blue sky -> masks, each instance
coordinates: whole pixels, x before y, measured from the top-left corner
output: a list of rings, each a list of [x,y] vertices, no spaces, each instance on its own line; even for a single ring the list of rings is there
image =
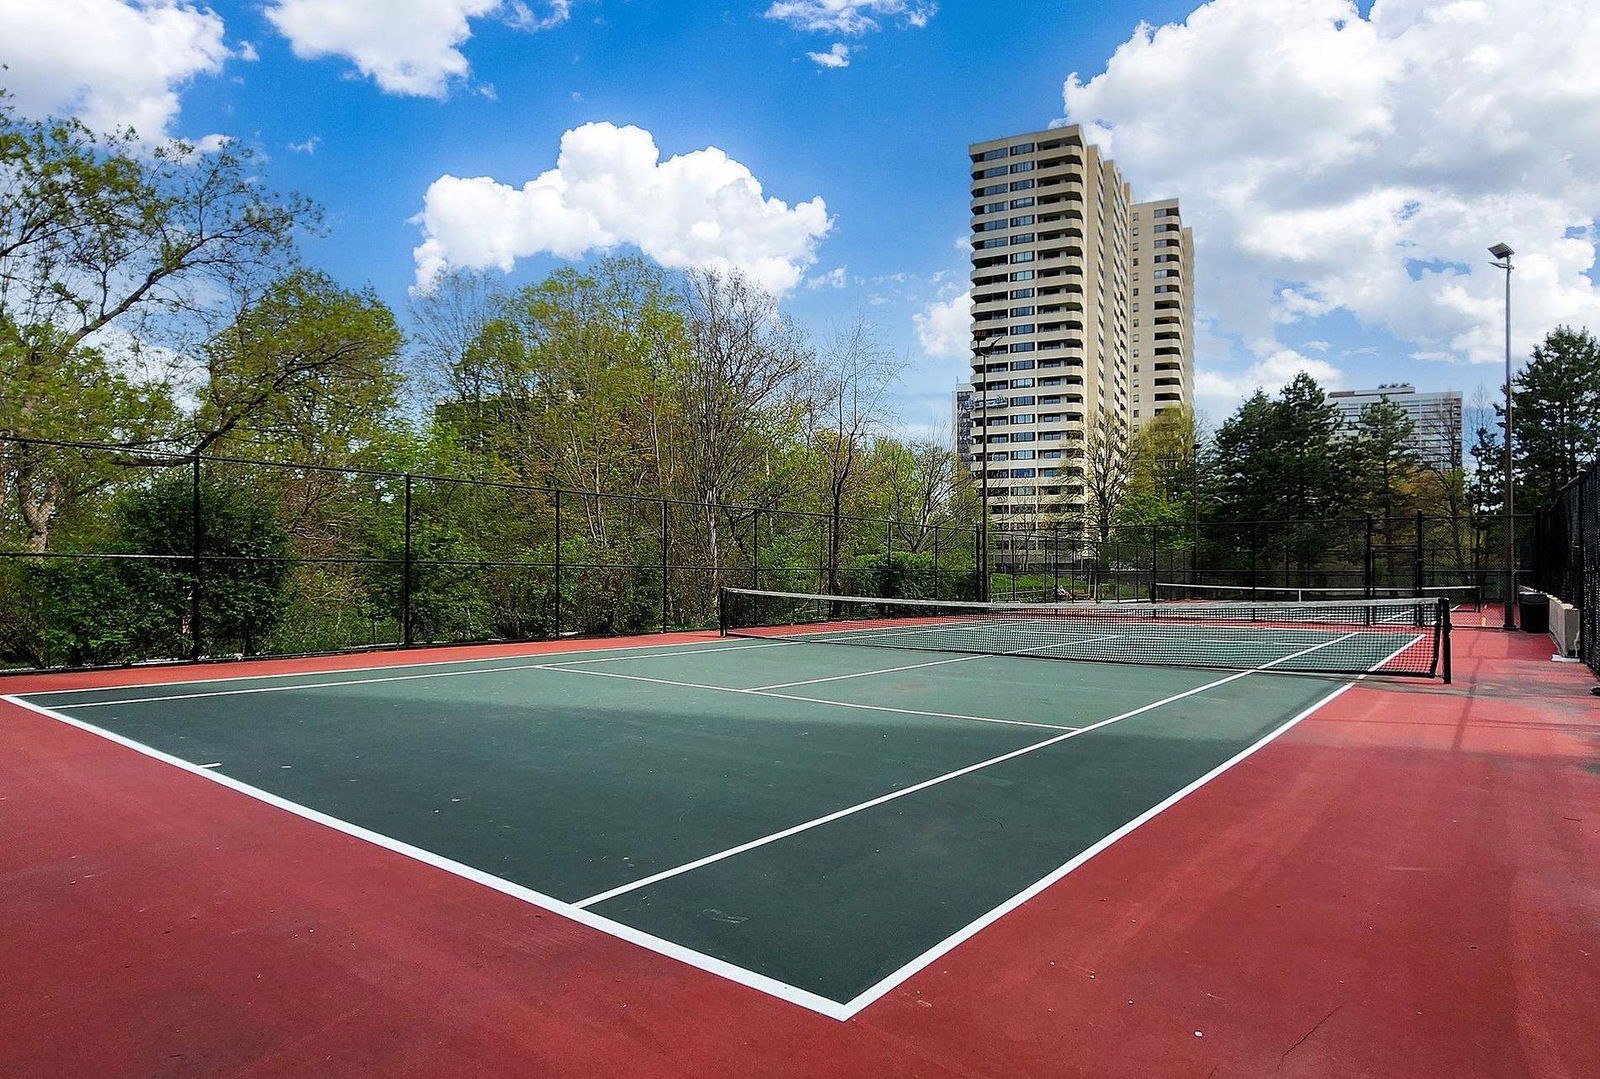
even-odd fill
[[[270,183],[309,194],[326,208],[332,234],[309,245],[310,258],[348,284],[371,284],[398,310],[427,267],[498,265],[515,284],[609,248],[680,265],[715,260],[753,270],[782,294],[786,308],[818,335],[864,311],[905,359],[900,415],[915,430],[940,425],[964,361],[967,142],[1074,120],[1107,145],[1140,197],[1181,197],[1198,242],[1199,399],[1215,420],[1256,383],[1274,387],[1302,368],[1337,386],[1409,379],[1426,388],[1496,386],[1500,283],[1482,248],[1502,238],[1518,249],[1518,353],[1557,321],[1600,326],[1593,271],[1600,196],[1600,16],[1580,2],[1497,0],[1217,0],[1213,4],[858,0],[729,0],[713,3],[612,0],[254,0],[203,5],[169,0],[0,0],[0,77],[25,113],[74,112],[98,126],[134,121],[145,134],[237,138],[265,152]]]

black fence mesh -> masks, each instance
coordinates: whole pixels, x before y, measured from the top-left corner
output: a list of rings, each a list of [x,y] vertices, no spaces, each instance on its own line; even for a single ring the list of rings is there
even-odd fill
[[[1443,586],[1473,586],[1490,602],[1505,592],[1501,519],[1469,518],[1271,522],[1194,521],[1158,527],[1114,527],[1103,536],[1074,526],[1022,529],[964,519],[947,508],[929,521],[896,521],[769,507],[705,505],[682,500],[566,490],[366,469],[244,460],[157,448],[51,443],[0,437],[0,671],[236,656],[301,654],[413,645],[631,634],[713,626],[722,587],[962,601],[1042,602],[1149,599],[1178,584],[1266,588],[1336,588],[1370,597],[1437,594]],[[1531,582],[1539,557],[1567,559],[1527,519],[1518,521],[1520,579]]]
[[[1578,655],[1596,674],[1600,674],[1600,464],[1596,464],[1566,486],[1552,506],[1540,514],[1537,528],[1540,572],[1536,583],[1541,590],[1579,608],[1580,629],[1577,644]]]

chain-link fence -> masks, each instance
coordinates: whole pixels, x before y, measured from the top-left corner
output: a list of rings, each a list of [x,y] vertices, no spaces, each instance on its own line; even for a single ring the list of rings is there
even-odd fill
[[[268,462],[150,448],[0,438],[0,670],[76,667],[230,656],[303,654],[400,646],[629,634],[713,626],[721,586],[960,599],[978,594],[976,528],[569,490],[365,469]]]
[[[1539,516],[1540,573],[1536,582],[1540,589],[1580,609],[1577,655],[1600,676],[1600,464],[1595,464],[1566,486],[1552,506]]]
[[[992,534],[990,597],[1117,600],[1170,599],[1326,599],[1438,594],[1472,606],[1501,602],[1508,589],[1503,517],[1432,517],[1417,514],[1402,517],[1283,521],[1198,520],[1172,526],[1115,526],[1102,533],[1080,530],[1008,530]],[[1540,549],[1533,516],[1516,518],[1516,583],[1534,580]]]

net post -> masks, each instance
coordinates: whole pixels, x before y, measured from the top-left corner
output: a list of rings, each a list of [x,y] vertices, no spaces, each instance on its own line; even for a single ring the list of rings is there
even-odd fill
[[[403,528],[404,532],[401,583],[401,643],[403,647],[411,648],[414,638],[414,620],[412,606],[413,529],[413,475],[408,473],[404,475],[403,514]]]
[[[1158,548],[1158,528],[1157,524],[1151,524],[1151,540],[1150,551],[1151,555],[1150,570],[1150,585],[1149,598],[1153,604],[1156,600],[1157,585],[1159,573],[1158,564],[1159,559]]]
[[[939,600],[939,584],[940,527],[936,524],[933,528],[932,562],[933,596],[935,600]]]
[[[725,637],[729,635],[729,630],[727,610],[727,590],[724,586],[718,590],[718,613],[719,635]]]
[[[202,631],[203,528],[202,507],[202,459],[198,448],[191,457],[191,538],[192,578],[190,601],[191,662],[199,662],[203,654]]]
[[[760,549],[759,545],[760,535],[759,527],[761,510],[755,507],[752,511],[752,534],[751,538],[752,548],[752,589],[759,590],[760,586],[759,574],[760,570]]]
[[[1451,642],[1452,626],[1448,596],[1440,596],[1436,616],[1438,621],[1437,632],[1437,646],[1440,652],[1442,667],[1442,676],[1444,684],[1452,684],[1452,646]]]

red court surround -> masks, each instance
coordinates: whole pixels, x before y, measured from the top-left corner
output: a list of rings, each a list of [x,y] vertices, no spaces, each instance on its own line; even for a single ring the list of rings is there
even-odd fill
[[[1600,704],[1582,667],[1550,664],[1547,638],[1476,630],[1455,634],[1457,684],[1362,684],[843,1024],[770,998],[263,804],[67,725],[0,703],[0,1074],[9,1077],[964,1076],[1221,1077],[1288,1076],[1592,1079],[1600,1074]],[[585,647],[563,645],[446,650],[0,680],[0,692],[353,667]]]

